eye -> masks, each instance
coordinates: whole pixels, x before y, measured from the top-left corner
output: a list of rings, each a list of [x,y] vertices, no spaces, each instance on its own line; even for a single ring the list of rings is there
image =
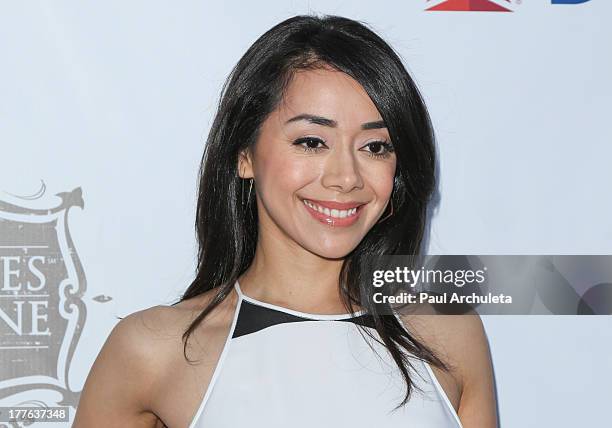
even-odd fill
[[[316,146],[320,144],[326,145],[323,140],[317,137],[303,137],[296,139],[293,143],[293,145],[301,145],[304,151],[309,152],[318,152],[324,148]]]
[[[368,151],[368,156],[375,158],[389,158],[394,151],[394,148],[392,144],[384,140],[380,141],[375,141],[368,143],[365,147],[369,147],[373,151]]]

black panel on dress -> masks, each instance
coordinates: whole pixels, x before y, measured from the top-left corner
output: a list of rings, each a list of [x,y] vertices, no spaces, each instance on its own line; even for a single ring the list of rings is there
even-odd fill
[[[298,316],[274,309],[262,306],[243,300],[239,309],[239,312],[232,338],[234,338],[250,334],[278,324],[297,322],[324,322],[328,320],[312,319]],[[345,319],[333,320],[330,321],[335,321],[350,322],[368,327],[374,328],[373,316],[365,314]]]

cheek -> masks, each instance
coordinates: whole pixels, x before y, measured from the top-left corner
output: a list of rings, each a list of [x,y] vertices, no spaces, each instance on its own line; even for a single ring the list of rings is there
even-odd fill
[[[380,168],[371,169],[368,175],[368,181],[373,191],[380,200],[385,200],[389,198],[393,190],[395,170],[395,163],[390,164],[380,165]]]
[[[304,158],[294,158],[285,155],[281,156],[268,156],[258,164],[257,178],[262,189],[266,189],[266,195],[262,195],[272,203],[279,201],[286,201],[295,196],[294,194],[317,178],[318,173],[316,165]]]

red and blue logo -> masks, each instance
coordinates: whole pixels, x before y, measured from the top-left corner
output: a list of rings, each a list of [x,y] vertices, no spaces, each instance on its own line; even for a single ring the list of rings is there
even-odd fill
[[[521,0],[442,0],[427,0],[428,6],[426,10],[429,11],[468,11],[491,12],[512,12],[516,6],[521,3]],[[551,0],[551,4],[556,5],[566,4],[572,5],[586,3],[591,0]]]

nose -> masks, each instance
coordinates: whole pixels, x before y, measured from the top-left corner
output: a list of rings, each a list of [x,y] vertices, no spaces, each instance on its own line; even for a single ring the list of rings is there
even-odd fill
[[[327,188],[331,188],[343,193],[347,193],[359,188],[363,188],[363,181],[359,169],[358,161],[353,152],[352,144],[336,144],[325,159],[324,171],[322,179],[322,185]]]

